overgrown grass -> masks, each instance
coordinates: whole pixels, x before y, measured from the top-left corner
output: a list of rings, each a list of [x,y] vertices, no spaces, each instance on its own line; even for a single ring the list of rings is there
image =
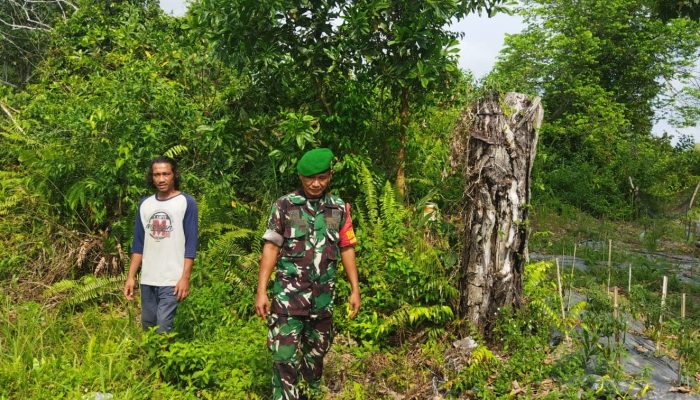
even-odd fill
[[[436,397],[492,399],[517,397],[553,399],[633,397],[616,383],[637,383],[644,389],[645,376],[627,376],[619,365],[624,352],[618,341],[627,329],[625,314],[645,322],[645,333],[661,344],[660,353],[682,360],[686,377],[700,372],[700,341],[697,299],[700,294],[699,286],[679,278],[676,264],[632,251],[637,244],[627,243],[613,251],[610,285],[620,288],[620,316],[614,317],[611,297],[607,292],[607,238],[617,238],[616,243],[632,237],[630,227],[595,221],[582,214],[573,214],[565,230],[555,229],[552,224],[565,224],[558,216],[541,213],[551,220],[535,227],[532,250],[554,255],[571,254],[574,241],[592,237],[591,245],[578,247],[577,257],[587,263],[586,269],[576,269],[572,279],[569,265],[564,266],[563,288],[572,287],[585,302],[573,302],[562,317],[554,264],[548,261],[526,266],[523,309],[500,309],[492,338],[488,341],[472,332],[464,321],[455,320],[449,306],[455,294],[449,283],[456,264],[452,239],[443,228],[412,220],[395,200],[391,189],[372,194],[359,211],[361,247],[358,260],[363,269],[363,309],[360,319],[348,321],[341,309],[336,313],[337,339],[326,361],[324,394],[326,399],[392,399],[399,395],[417,399]],[[179,307],[174,335],[143,334],[138,324],[138,305],[124,302],[113,285],[74,303],[71,295],[44,297],[29,302],[3,293],[0,304],[0,399],[94,398],[96,393],[110,393],[113,399],[264,399],[270,394],[271,361],[266,346],[266,324],[252,316],[251,295],[247,290],[253,281],[257,256],[252,233],[225,223],[218,228],[227,240],[210,240],[193,278],[193,294]],[[464,353],[453,346],[453,342],[471,335],[478,347]],[[669,294],[664,309],[660,305],[660,279],[669,276]],[[679,319],[679,294],[687,293],[686,320]],[[337,302],[341,308],[348,290],[341,277]],[[627,267],[633,265],[632,291],[627,292]],[[70,287],[77,289],[93,280],[86,279]],[[657,320],[663,315],[665,323],[660,327]],[[11,292],[19,284],[8,282]],[[406,281],[401,287],[391,284],[397,281]]]
[[[79,311],[64,313],[56,309],[49,309],[36,302],[13,304],[4,296],[0,311],[0,398],[19,399],[91,398],[96,393],[110,393],[114,399],[193,398],[242,398],[256,392],[266,393],[269,383],[269,357],[264,345],[265,327],[259,320],[239,320],[222,326],[215,334],[184,341],[173,335],[143,334],[136,320],[138,312],[135,306],[120,303],[89,306]]]

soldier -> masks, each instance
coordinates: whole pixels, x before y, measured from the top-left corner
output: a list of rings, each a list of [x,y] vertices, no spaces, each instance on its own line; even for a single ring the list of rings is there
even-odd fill
[[[301,189],[279,198],[273,205],[265,234],[255,305],[257,314],[268,322],[268,345],[273,355],[273,399],[295,399],[306,398],[300,389],[301,378],[305,381],[311,395],[318,391],[322,375],[323,359],[333,340],[332,311],[338,258],[342,263],[351,287],[349,302],[349,317],[354,318],[360,309],[360,296],[354,248],[356,241],[352,225],[349,204],[327,191],[332,176],[331,165],[333,154],[330,149],[320,148],[305,153],[297,164],[297,171],[302,185]],[[276,273],[272,291],[272,304],[268,298],[266,287],[274,269]]]

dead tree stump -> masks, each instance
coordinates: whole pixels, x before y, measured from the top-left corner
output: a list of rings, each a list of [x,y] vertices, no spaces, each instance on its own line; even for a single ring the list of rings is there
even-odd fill
[[[517,93],[489,95],[464,111],[455,130],[451,159],[453,168],[461,167],[465,185],[463,215],[464,233],[458,284],[459,293],[458,315],[470,321],[483,332],[488,334],[498,309],[510,305],[519,306],[521,302],[523,270],[528,257],[528,208],[530,201],[531,171],[536,153],[537,135],[543,116],[543,111],[539,98],[530,99],[525,95]]]

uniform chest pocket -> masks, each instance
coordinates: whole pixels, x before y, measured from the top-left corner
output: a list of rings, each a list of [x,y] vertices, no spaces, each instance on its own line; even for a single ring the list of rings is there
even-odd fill
[[[300,214],[293,213],[285,220],[284,241],[281,251],[281,255],[284,257],[301,257],[305,255],[307,223]]]
[[[283,245],[281,249],[281,256],[286,257],[303,257],[306,252],[306,241],[304,236],[300,237],[292,238],[285,238]]]
[[[338,243],[340,238],[339,235],[341,226],[340,226],[343,214],[341,208],[335,207],[329,207],[324,211],[324,216],[326,229],[325,236],[328,241],[334,244]]]

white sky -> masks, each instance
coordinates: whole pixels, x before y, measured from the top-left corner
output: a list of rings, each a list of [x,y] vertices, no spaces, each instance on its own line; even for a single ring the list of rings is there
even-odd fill
[[[181,16],[185,14],[186,8],[186,0],[160,0],[160,4],[162,9],[168,13],[177,16]]]
[[[465,70],[470,70],[477,79],[483,78],[493,67],[496,57],[502,46],[506,34],[518,33],[525,27],[520,16],[511,16],[504,14],[499,14],[492,18],[484,16],[471,15],[450,27],[452,30],[466,33],[460,45],[459,66]],[[680,131],[670,126],[665,121],[661,121],[654,126],[653,133],[659,135],[665,131],[677,138],[680,133],[693,135],[696,143],[700,143],[700,126],[686,128]],[[167,12],[176,16],[183,16],[186,10],[186,0],[160,0],[161,7]]]
[[[477,79],[483,78],[493,67],[496,57],[503,46],[505,35],[518,33],[525,27],[520,16],[512,16],[505,14],[498,14],[492,18],[473,14],[451,26],[450,29],[465,34],[460,45],[459,64],[462,69],[470,70]]]

